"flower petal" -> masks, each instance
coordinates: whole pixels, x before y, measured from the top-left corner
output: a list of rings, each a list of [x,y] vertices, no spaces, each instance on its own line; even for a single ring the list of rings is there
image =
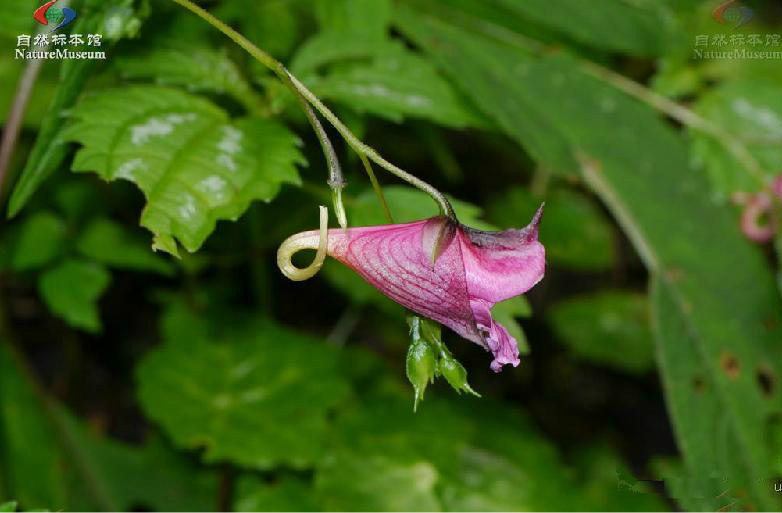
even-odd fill
[[[505,327],[495,322],[491,316],[490,305],[481,300],[470,300],[471,307],[479,332],[481,333],[488,350],[494,355],[494,359],[491,364],[491,369],[496,373],[501,371],[503,365],[510,364],[515,367],[519,365],[519,352],[517,342],[514,337],[509,334]]]

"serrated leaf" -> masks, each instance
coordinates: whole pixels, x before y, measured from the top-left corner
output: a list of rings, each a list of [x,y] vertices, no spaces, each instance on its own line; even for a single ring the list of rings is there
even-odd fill
[[[540,231],[540,240],[545,247],[547,260],[556,265],[576,270],[595,271],[606,270],[613,265],[615,257],[615,236],[608,220],[595,203],[583,194],[568,189],[556,188],[548,191],[544,197],[535,197],[525,189],[513,188],[503,195],[490,202],[487,210],[489,219],[503,228],[517,227],[532,216],[544,199],[546,203],[545,212]]]
[[[782,173],[782,153],[778,150],[782,142],[782,85],[756,80],[727,83],[701,96],[695,107],[696,112],[734,137],[743,138],[751,155],[768,181]],[[744,164],[739,161],[714,138],[698,131],[691,130],[693,156],[706,168],[717,196],[722,200],[728,200],[732,193],[738,191],[753,192],[759,190],[764,185],[751,175]]]
[[[121,225],[107,218],[98,217],[93,219],[80,235],[76,243],[76,248],[82,255],[102,264],[113,268],[155,272],[166,275],[171,275],[174,271],[174,267],[164,259],[154,254],[144,239],[136,237],[130,233]]]
[[[263,112],[265,108],[262,101],[246,80],[237,66],[228,56],[226,52],[205,47],[186,46],[169,43],[161,43],[145,53],[117,56],[112,62],[123,77],[133,79],[152,79],[161,85],[182,87],[190,91],[203,91],[229,95],[252,112]]]
[[[568,299],[554,305],[549,312],[548,317],[559,340],[569,348],[576,356],[600,365],[605,365],[624,371],[638,373],[647,372],[654,367],[653,343],[649,318],[648,303],[646,296],[642,294],[620,291],[607,291]]]
[[[90,332],[98,332],[102,328],[97,304],[98,300],[109,285],[112,275],[103,267],[96,263],[73,259],[68,259],[42,273],[39,280],[39,292],[50,311],[74,327],[83,329]]]
[[[53,213],[46,211],[40,211],[24,219],[18,229],[9,254],[9,265],[12,270],[21,271],[41,268],[56,258],[62,250],[66,235],[66,226],[63,220]]]
[[[225,112],[208,101],[178,90],[159,87],[137,86],[100,91],[85,97],[75,108],[72,114],[74,121],[65,131],[65,139],[83,144],[73,163],[73,171],[94,171],[108,181],[121,178],[134,182],[144,193],[147,201],[140,223],[154,233],[155,248],[177,255],[177,240],[190,252],[196,251],[214,229],[218,220],[236,220],[254,200],[269,201],[275,197],[283,183],[299,183],[295,164],[304,162],[297,148],[298,138],[283,126],[268,119],[247,118],[231,122]]]
[[[166,343],[148,355],[138,367],[139,399],[148,416],[159,423],[178,446],[189,448],[204,447],[204,460],[211,462],[227,460],[251,468],[268,469],[281,463],[300,468],[308,467],[323,455],[328,429],[326,417],[329,411],[344,398],[347,388],[338,368],[338,353],[321,342],[274,325],[270,322],[215,318],[205,325],[211,329],[195,330],[199,320],[180,306],[168,314],[165,324]]]

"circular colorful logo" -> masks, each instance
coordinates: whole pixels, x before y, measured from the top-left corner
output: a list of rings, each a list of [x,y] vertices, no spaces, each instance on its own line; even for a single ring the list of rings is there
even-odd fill
[[[54,32],[74,21],[76,14],[73,10],[67,7],[59,8],[54,5],[58,0],[52,0],[35,10],[33,17],[36,21],[43,25],[50,26],[54,26],[50,32]]]
[[[728,0],[717,7],[713,12],[713,18],[721,24],[733,25],[734,29],[738,28],[749,23],[754,16],[754,11],[748,7],[744,5],[738,0]]]

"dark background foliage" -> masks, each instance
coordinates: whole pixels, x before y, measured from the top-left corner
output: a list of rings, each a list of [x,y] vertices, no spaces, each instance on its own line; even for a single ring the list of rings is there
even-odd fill
[[[283,62],[362,139],[388,159],[448,193],[463,224],[487,229],[525,226],[541,201],[547,204],[540,235],[548,254],[546,278],[527,295],[495,306],[494,315],[520,340],[522,365],[494,375],[487,352],[449,332],[443,338],[483,398],[456,394],[442,379],[428,388],[416,414],[404,367],[409,338],[404,311],[333,260],[311,281],[290,283],[276,269],[275,250],[288,235],[317,226],[316,205],[330,203],[324,155],[295,98],[271,73],[211,27],[178,5],[161,0],[70,1],[79,16],[71,33],[102,33],[106,61],[47,61],[39,71],[12,160],[2,176],[0,199],[10,218],[0,221],[0,509],[105,510],[777,510],[781,503],[773,485],[782,475],[782,317],[775,252],[742,236],[735,199],[761,191],[782,169],[782,76],[779,58],[695,58],[694,49],[782,51],[772,35],[782,33],[782,11],[776,1],[735,3],[753,13],[745,26],[715,21],[716,0],[678,0],[220,0],[200,4]],[[11,0],[0,33],[0,114],[8,131],[20,81],[31,65],[13,57],[17,35],[34,33],[32,0]],[[345,201],[351,226],[386,222],[360,161],[335,131],[327,127],[348,178]],[[435,203],[376,167],[395,222],[434,216]]]

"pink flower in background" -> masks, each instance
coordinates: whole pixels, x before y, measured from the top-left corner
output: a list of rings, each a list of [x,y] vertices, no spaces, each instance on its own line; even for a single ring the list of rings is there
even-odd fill
[[[443,217],[436,217],[412,223],[328,230],[328,254],[353,269],[369,283],[396,302],[419,314],[443,324],[465,338],[479,344],[495,356],[490,368],[498,373],[505,364],[517,366],[519,362],[517,342],[504,327],[492,319],[490,310],[495,303],[525,293],[543,278],[545,266],[545,249],[538,240],[538,227],[543,211],[542,205],[525,229],[494,232],[475,230]],[[288,240],[301,243],[306,238],[311,247],[317,247],[318,231],[296,234]]]
[[[760,192],[741,201],[744,205],[744,209],[741,217],[741,228],[746,237],[756,242],[763,243],[767,242],[772,239],[777,228],[777,220],[775,219],[773,210],[774,206],[773,199],[782,203],[782,175],[779,175],[771,184],[768,190]]]

